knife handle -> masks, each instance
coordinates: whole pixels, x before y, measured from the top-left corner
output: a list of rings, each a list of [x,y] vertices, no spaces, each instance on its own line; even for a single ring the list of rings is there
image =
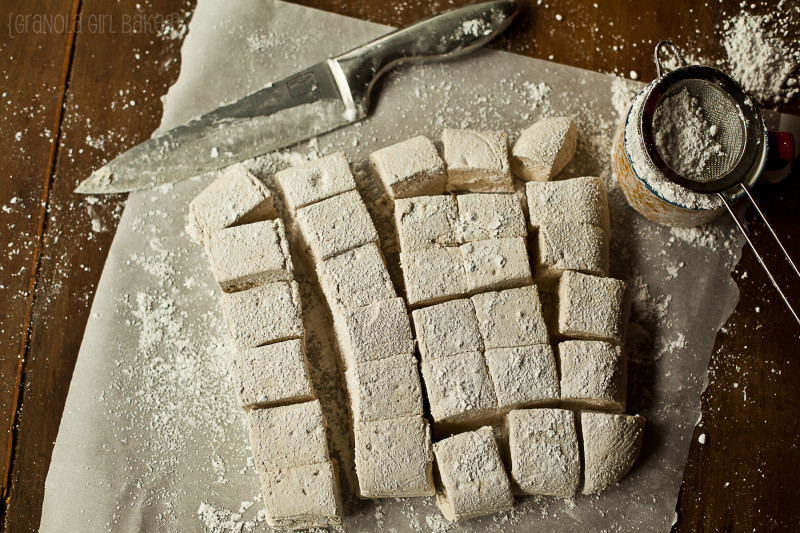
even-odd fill
[[[333,59],[339,66],[350,90],[354,103],[366,110],[370,90],[380,75],[399,63],[414,60],[427,60],[451,57],[469,52],[484,45],[501,33],[509,26],[518,9],[517,2],[508,0],[495,0],[449,10],[388,34]]]

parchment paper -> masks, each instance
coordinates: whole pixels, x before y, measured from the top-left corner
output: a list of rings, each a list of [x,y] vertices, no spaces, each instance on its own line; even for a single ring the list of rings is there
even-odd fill
[[[41,528],[42,532],[264,530],[257,476],[253,468],[244,423],[227,375],[228,339],[217,309],[217,289],[200,248],[189,241],[183,230],[187,204],[214,176],[206,176],[129,197],[94,300],[48,474]],[[726,219],[701,230],[673,230],[651,224],[628,208],[608,172],[609,140],[619,119],[611,102],[614,77],[495,51],[484,51],[458,61],[400,69],[380,84],[372,115],[364,123],[338,131],[283,153],[247,163],[269,184],[273,171],[300,159],[344,149],[357,168],[363,168],[370,151],[420,133],[437,140],[444,126],[500,129],[514,135],[542,115],[566,114],[575,118],[581,133],[578,154],[563,175],[602,175],[609,185],[612,214],[612,274],[633,286],[634,304],[628,344],[630,355],[629,411],[648,417],[641,457],[623,482],[597,496],[569,499],[519,498],[514,512],[466,522],[464,531],[666,531],[672,523],[691,433],[700,415],[699,400],[715,335],[734,307],[739,293],[729,276],[743,245]],[[181,75],[166,97],[163,130],[388,31],[385,27],[275,1],[239,0],[200,0],[184,44]],[[302,260],[297,273],[303,287],[304,317],[310,324],[309,354],[334,443],[333,455],[343,464],[344,490],[352,492],[352,456],[347,443],[349,425],[341,380],[335,367],[322,299]],[[430,498],[358,502],[348,497],[346,531],[444,531],[450,528]],[[359,173],[359,187],[382,229],[390,213],[368,173]],[[384,230],[383,245],[392,264],[394,243]]]

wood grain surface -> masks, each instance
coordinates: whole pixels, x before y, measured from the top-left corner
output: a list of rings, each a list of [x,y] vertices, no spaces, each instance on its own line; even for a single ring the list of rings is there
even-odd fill
[[[161,120],[160,98],[179,74],[180,44],[195,2],[182,0],[112,3],[98,0],[3,2],[9,26],[0,30],[0,67],[4,76],[0,129],[6,151],[0,165],[0,246],[5,252],[0,268],[0,292],[5,310],[0,315],[0,431],[3,489],[0,529],[11,532],[35,531],[38,527],[46,473],[89,308],[125,197],[91,200],[71,193],[77,182],[107,160],[149,136]],[[718,338],[709,368],[709,385],[702,398],[703,422],[695,431],[678,503],[676,531],[797,531],[800,515],[796,488],[800,483],[800,329],[787,313],[748,249],[733,274],[741,292],[740,303]],[[761,13],[776,9],[774,2],[709,2],[705,6],[691,0],[662,0],[649,2],[562,0],[523,3],[520,16],[507,34],[492,47],[594,70],[653,79],[652,46],[661,38],[670,38],[693,55],[711,59],[724,57],[719,38],[723,20],[742,11]],[[294,0],[300,4],[399,27],[466,1],[416,2],[375,0]],[[800,240],[796,230],[800,216],[800,167],[780,185],[761,187],[758,194],[794,256],[800,259]],[[766,246],[773,263],[779,259],[765,232],[748,211],[759,245]],[[791,298],[800,303],[800,285],[783,267],[780,278],[792,284]],[[780,4],[797,29],[799,4],[795,1]],[[50,19],[51,27],[35,26],[36,15]],[[796,99],[782,110],[797,113],[800,107]],[[799,46],[791,31],[785,39]]]

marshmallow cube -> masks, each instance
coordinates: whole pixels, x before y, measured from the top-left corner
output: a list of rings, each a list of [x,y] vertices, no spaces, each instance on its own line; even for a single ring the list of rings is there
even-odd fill
[[[261,409],[254,409],[247,412],[250,439],[256,468],[263,480],[266,474],[276,470],[322,463],[329,461],[325,424],[319,400],[309,402]]]
[[[561,369],[561,406],[575,409],[589,409],[621,412],[625,410],[627,378],[627,362],[622,347],[599,341],[565,341],[558,345],[559,368]]]
[[[272,194],[262,182],[248,171],[244,165],[235,164],[206,188],[190,203],[187,227],[187,232],[199,243],[205,246],[209,237],[214,232],[232,226],[250,223],[277,217]]]
[[[416,497],[434,495],[435,491],[433,483],[432,470],[433,457],[430,428],[426,419],[420,416],[358,423],[355,427],[355,463],[359,486],[359,494],[361,498]]]
[[[433,359],[469,352],[482,352],[484,347],[474,306],[469,299],[459,299],[412,311],[412,315],[422,360]]]
[[[296,214],[298,209],[356,189],[356,184],[344,153],[340,152],[328,156],[303,163],[276,173],[274,179],[278,189],[280,189],[285,199],[287,206],[292,214]]]
[[[272,471],[262,476],[262,491],[266,512],[266,519],[269,526],[278,530],[288,530],[335,526],[342,524],[341,499],[339,488],[332,463],[328,461],[321,463]]]
[[[549,182],[528,182],[526,186],[529,220],[529,227],[536,230],[541,226],[560,222],[581,223],[590,224],[601,227],[606,233],[610,233],[609,211],[605,183],[598,177],[579,177],[578,178]]]
[[[483,356],[480,352],[470,352],[456,355],[422,361],[422,374],[426,389],[432,417],[436,423],[453,427],[481,425],[491,422],[497,412],[497,401],[494,390]]]
[[[427,138],[423,136],[418,136],[384,148],[372,153],[369,158],[370,165],[373,175],[377,177],[389,197],[393,199],[440,194],[444,192],[446,184],[446,177],[445,166],[434,144]]]
[[[511,480],[521,494],[571,497],[577,492],[580,479],[581,468],[579,447],[575,424],[575,414],[571,411],[559,409],[544,408],[510,411],[506,417],[506,429],[509,441],[509,451],[511,466]]]
[[[270,343],[302,337],[305,333],[301,315],[301,304],[298,284],[293,282],[278,282],[259,286],[235,293],[222,293],[221,298],[222,311],[237,349],[243,350]]]
[[[207,249],[213,274],[223,291],[232,292],[267,283],[282,281],[291,281],[293,277],[293,265],[283,223],[280,219],[275,219],[221,229],[211,234]]]
[[[554,117],[541,120],[523,131],[511,150],[511,164],[514,174],[527,181],[548,181],[554,178],[568,163],[576,151],[577,145],[577,131],[574,124],[570,119],[563,117]]]
[[[465,271],[460,250],[454,247],[448,248],[432,248],[407,252],[401,252],[400,257],[407,299],[408,303],[412,308],[439,303],[467,293],[467,284]]]
[[[341,315],[347,309],[365,306],[372,303],[397,297],[382,255],[377,245],[372,242],[368,244],[323,261],[317,264],[317,270],[323,292],[334,315]]]
[[[414,343],[405,304],[402,297],[378,301],[364,306],[344,310],[334,318],[337,334],[347,367],[400,354],[414,353]]]
[[[301,208],[297,212],[297,221],[304,239],[317,263],[371,242],[378,242],[377,231],[358,191],[353,190]]]
[[[278,403],[297,402],[306,402],[312,400],[314,395],[304,351],[302,339],[295,339],[241,351],[234,351],[231,355],[231,370],[240,404],[243,408],[262,407]]]
[[[607,276],[609,260],[609,244],[607,235],[600,227],[587,224],[563,223],[553,223],[539,227],[535,252],[535,280],[546,289],[553,287],[565,270],[572,270],[600,276]]]
[[[527,237],[527,232],[521,204],[519,198],[514,194],[474,193],[458,195],[456,199],[458,207],[458,240],[462,243],[490,239],[521,237]]]
[[[548,344],[507,348],[489,349],[484,354],[500,409],[516,409],[535,406],[557,406],[559,402],[559,384],[556,368],[556,364],[552,349]]]
[[[442,133],[443,153],[447,168],[447,189],[452,191],[489,192],[514,192],[513,177],[510,170],[508,155],[508,137],[504,132],[486,131],[446,129]]]
[[[451,195],[439,195],[400,199],[395,201],[394,214],[395,225],[401,250],[405,252],[443,246],[451,246],[458,243],[456,230],[458,219],[458,214],[456,201]]]
[[[610,278],[605,278],[568,271],[562,276],[558,286],[558,335],[567,338],[605,341],[618,345],[624,341],[629,311],[629,301],[626,282]]]
[[[437,467],[442,484],[442,490],[437,493],[437,503],[445,517],[452,522],[509,510],[513,505],[513,496],[511,492],[509,480],[501,459],[497,442],[491,427],[483,427],[478,430],[455,435],[434,444],[434,451]]]
[[[474,306],[483,343],[486,349],[515,347],[549,343],[549,339],[537,288],[531,285],[523,287],[479,294],[471,297]]]
[[[470,293],[474,293],[486,290],[495,290],[532,284],[533,282],[525,237],[494,239],[465,243],[459,247],[462,256],[468,289]]]
[[[353,417],[355,423],[415,416],[422,416],[422,394],[416,359],[409,353],[378,360],[365,362],[347,370],[345,374],[350,394]]]
[[[645,423],[645,418],[638,415],[613,414],[582,411],[581,416],[581,423],[584,459],[584,483],[582,491],[586,495],[598,492],[620,481],[631,468],[639,455]]]

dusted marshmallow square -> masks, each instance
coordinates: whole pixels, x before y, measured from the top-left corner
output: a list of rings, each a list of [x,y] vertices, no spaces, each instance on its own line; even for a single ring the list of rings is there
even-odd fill
[[[548,182],[530,182],[526,184],[526,190],[529,218],[529,227],[537,230],[540,226],[559,222],[582,223],[595,225],[600,227],[608,234],[610,230],[609,211],[605,184],[599,177],[577,177],[579,178]]]
[[[246,224],[276,217],[272,194],[260,180],[250,173],[244,165],[235,164],[205,189],[190,203],[187,227],[187,232],[199,243],[205,245],[210,234],[221,229],[240,224]]]
[[[433,248],[400,253],[400,258],[408,304],[412,307],[435,304],[467,293],[467,287],[466,276],[460,250],[454,247],[452,248]]]
[[[314,395],[306,361],[302,340],[295,339],[241,351],[233,351],[230,359],[233,380],[241,406],[245,408],[290,402],[306,402],[312,400]]]
[[[372,153],[369,158],[370,165],[373,175],[377,177],[389,197],[393,199],[429,195],[440,194],[444,192],[446,184],[446,177],[445,166],[434,144],[427,138],[423,136],[417,136],[402,142],[383,148]]]
[[[333,317],[345,361],[348,367],[368,361],[380,359],[399,354],[414,353],[414,343],[406,307],[402,297],[378,301],[364,306],[344,310],[341,314]]]
[[[359,486],[359,494],[361,498],[416,497],[434,495],[435,491],[433,483],[432,470],[433,457],[430,430],[427,420],[420,416],[360,423],[355,425],[355,463]]]
[[[486,349],[497,348],[504,348],[548,343],[549,339],[540,303],[538,290],[534,285],[494,292],[481,293],[471,297],[475,310],[481,335]]]
[[[281,530],[303,529],[341,525],[342,521],[341,501],[338,484],[331,461],[272,471],[262,476],[262,489],[267,521],[270,527]]]
[[[291,468],[329,461],[325,425],[320,402],[316,400],[309,402],[247,411],[250,441],[256,468],[263,479],[267,473],[284,468]]]
[[[515,238],[493,239],[466,243],[459,247],[463,259],[468,289],[470,293],[486,290],[495,290],[532,284],[533,282],[525,238]]]
[[[280,281],[291,281],[293,277],[293,266],[283,223],[280,218],[222,229],[211,234],[207,248],[212,270],[217,281],[224,292],[232,292],[249,288],[258,285]]]
[[[243,350],[266,344],[304,336],[304,329],[301,314],[301,304],[298,284],[293,281],[272,283],[233,293],[222,293],[221,298],[221,307],[230,332],[237,348]]]
[[[405,252],[443,246],[451,246],[459,243],[456,231],[458,216],[456,200],[451,195],[439,195],[400,199],[395,201],[394,219],[401,251]]]
[[[422,415],[422,395],[416,359],[413,354],[408,353],[374,361],[365,362],[346,370],[346,378],[351,401],[351,407],[355,423]]]
[[[508,155],[508,137],[504,132],[444,129],[442,137],[444,160],[447,166],[447,189],[452,191],[489,192],[514,192],[513,177],[510,170]]]
[[[627,378],[627,362],[622,347],[599,341],[565,341],[558,344],[559,366],[561,370],[561,406],[575,409],[592,409],[620,412],[625,411]]]
[[[434,452],[442,488],[437,494],[437,503],[443,514],[451,522],[509,510],[513,507],[513,496],[511,492],[509,480],[501,459],[497,442],[491,427],[483,427],[478,430],[455,435],[434,444]]]
[[[470,425],[487,423],[497,412],[497,402],[491,380],[483,356],[480,352],[469,352],[457,355],[423,360],[421,368],[430,407],[431,415],[436,423]]]
[[[587,224],[563,223],[552,223],[539,228],[535,253],[535,276],[537,283],[546,288],[554,286],[563,272],[567,270],[572,270],[600,276],[607,276],[609,260],[609,246],[607,234],[599,227]]]
[[[300,208],[349,191],[356,190],[356,185],[348,162],[343,152],[339,152],[325,157],[303,163],[276,173],[274,179],[277,186],[283,194],[288,208],[293,215]]]
[[[544,408],[512,411],[506,415],[506,430],[508,435],[511,466],[511,481],[522,494],[570,497],[577,492],[580,479],[581,467],[574,412],[568,410]]]
[[[587,275],[577,272],[565,272],[558,285],[558,335],[569,338],[606,341],[615,344],[620,344],[624,341],[629,311],[629,302],[626,283],[620,280]]]
[[[548,343],[530,346],[490,349],[484,353],[486,362],[500,409],[512,409],[536,406],[557,406],[559,402],[559,384],[556,368],[556,364],[552,349]]]
[[[472,302],[468,299],[459,299],[412,311],[412,316],[419,346],[420,353],[423,359],[432,359],[469,352],[482,352],[484,347],[480,333],[477,316]]]
[[[358,191],[353,190],[302,208],[297,211],[297,222],[316,263],[371,242],[378,242],[377,231]]]
[[[563,117],[554,117],[541,120],[523,131],[512,149],[511,164],[514,174],[527,181],[548,181],[554,178],[569,162],[575,153],[577,145],[577,131],[574,124],[570,119]]]
[[[639,455],[646,418],[636,415],[614,414],[583,411],[581,415],[581,423],[584,464],[584,483],[582,491],[586,495],[598,492],[620,481],[631,468]]]
[[[527,232],[521,204],[519,198],[514,194],[473,193],[456,196],[459,217],[458,228],[459,242],[469,242],[490,239],[520,237],[527,237]]]
[[[381,253],[376,243],[372,242],[364,246],[346,252],[317,264],[317,270],[322,288],[330,307],[334,314],[340,314],[347,309],[364,306],[381,300],[392,299],[397,297]]]

